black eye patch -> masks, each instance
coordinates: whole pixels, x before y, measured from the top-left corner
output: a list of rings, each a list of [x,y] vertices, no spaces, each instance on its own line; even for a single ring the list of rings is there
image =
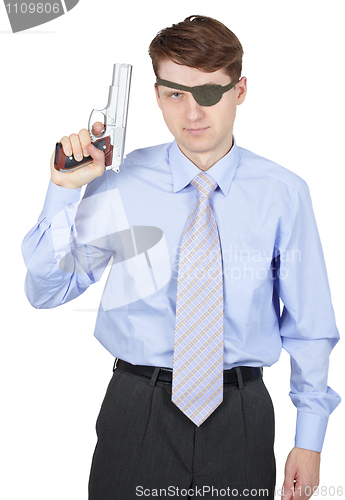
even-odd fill
[[[204,106],[212,106],[219,102],[223,94],[233,88],[239,81],[232,82],[225,86],[214,84],[208,84],[200,86],[189,87],[165,80],[157,78],[156,80],[156,84],[179,90],[191,92],[195,100],[199,105]]]

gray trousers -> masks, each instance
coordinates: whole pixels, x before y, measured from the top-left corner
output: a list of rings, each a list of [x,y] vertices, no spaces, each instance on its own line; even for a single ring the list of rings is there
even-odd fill
[[[195,426],[171,401],[171,385],[160,382],[151,387],[148,380],[116,369],[110,382],[96,424],[98,440],[92,462],[89,484],[89,500],[132,500],[142,498],[202,498],[206,499],[239,497],[251,499],[263,498],[273,500],[275,484],[274,429],[274,411],[270,396],[261,378],[243,383],[240,376],[237,385],[225,385],[222,403],[200,427]]]

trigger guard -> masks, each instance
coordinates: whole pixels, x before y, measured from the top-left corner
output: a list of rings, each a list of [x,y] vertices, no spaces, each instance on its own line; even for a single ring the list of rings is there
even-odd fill
[[[92,142],[99,139],[103,138],[106,134],[107,125],[106,124],[106,112],[107,108],[103,108],[105,109],[99,110],[93,109],[90,115],[88,124],[88,128],[91,138]],[[104,119],[104,128],[101,134],[97,135],[93,134],[92,131],[92,126],[91,122],[92,120],[92,116],[97,113],[101,113],[103,115]]]

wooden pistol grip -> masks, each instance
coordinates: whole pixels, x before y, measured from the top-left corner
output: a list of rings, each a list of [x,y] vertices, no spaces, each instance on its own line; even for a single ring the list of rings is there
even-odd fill
[[[62,146],[62,145],[59,141],[56,145],[55,151],[54,166],[56,170],[63,172],[68,172],[73,171],[86,165],[92,163],[93,159],[90,155],[85,157],[80,161],[76,161],[73,156],[69,157],[65,155]],[[105,153],[105,166],[108,167],[112,165],[113,147],[110,143],[110,137],[106,136],[91,143],[95,146],[95,147]]]

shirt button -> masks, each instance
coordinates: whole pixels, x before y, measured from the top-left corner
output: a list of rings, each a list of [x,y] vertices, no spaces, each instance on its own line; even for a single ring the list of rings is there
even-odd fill
[[[75,207],[73,206],[75,205],[72,204],[68,205],[69,210],[70,209],[73,209]]]

